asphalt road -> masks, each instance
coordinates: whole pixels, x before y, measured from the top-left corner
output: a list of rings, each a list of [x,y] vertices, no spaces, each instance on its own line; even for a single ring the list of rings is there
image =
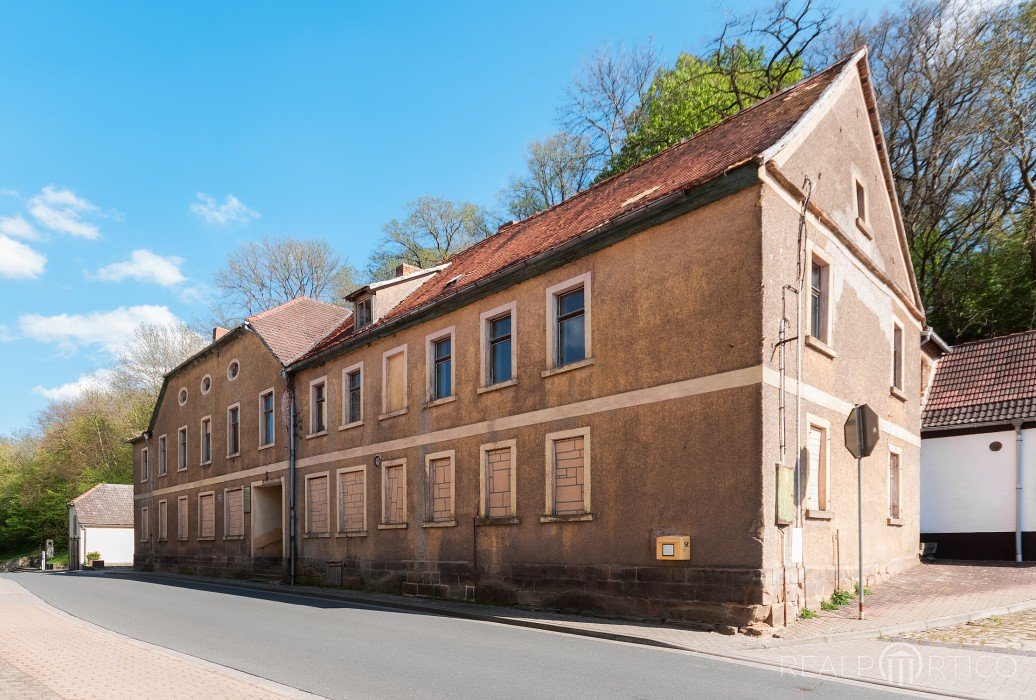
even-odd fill
[[[123,634],[326,697],[596,698],[783,697],[866,698],[890,695],[881,688],[801,676],[687,653],[474,621],[470,621],[281,593],[196,582],[155,579],[135,580],[112,575],[4,574],[58,609]]]

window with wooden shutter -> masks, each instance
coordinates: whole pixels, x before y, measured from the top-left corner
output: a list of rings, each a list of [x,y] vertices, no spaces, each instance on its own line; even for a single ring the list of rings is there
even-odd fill
[[[168,521],[168,505],[165,499],[159,501],[158,506],[158,541],[164,541],[167,539]]]
[[[808,458],[804,500],[805,508],[813,510],[824,511],[828,510],[828,425],[817,422],[809,422],[807,436],[807,450]]]
[[[141,524],[140,533],[140,542],[148,542],[150,537],[150,524],[149,507],[143,507],[140,511]]]
[[[178,498],[177,511],[177,522],[178,540],[183,541],[188,539],[189,533],[188,510],[188,499],[185,495]]]
[[[898,452],[890,451],[889,460],[889,518],[894,519],[900,519],[900,514],[901,473],[900,462],[901,455]]]
[[[385,356],[384,363],[385,374],[383,391],[384,395],[384,413],[389,414],[407,409],[406,378],[406,351],[404,349]]]
[[[199,540],[210,540],[215,538],[215,498],[212,492],[204,494],[200,494],[198,498]]]
[[[225,503],[224,507],[225,515],[225,538],[238,538],[244,536],[244,492],[242,488],[237,488],[225,491]]]
[[[306,477],[306,534],[310,535],[317,534],[329,534],[329,510],[328,475],[324,474]]]

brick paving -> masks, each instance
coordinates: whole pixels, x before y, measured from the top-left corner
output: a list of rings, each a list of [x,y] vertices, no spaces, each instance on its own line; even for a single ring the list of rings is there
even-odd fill
[[[3,623],[0,633],[0,695],[5,698],[258,698],[307,697],[303,693],[212,664],[130,639],[77,619],[47,605],[12,581],[0,580],[0,619]]]
[[[902,634],[897,639],[957,646],[1030,652],[1036,655],[1036,609],[1023,612],[992,617],[947,627]]]

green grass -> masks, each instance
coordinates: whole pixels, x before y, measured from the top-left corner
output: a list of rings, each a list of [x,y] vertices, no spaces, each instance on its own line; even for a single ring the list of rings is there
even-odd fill
[[[800,612],[800,619],[813,619],[818,617],[818,613],[807,608],[802,608]]]
[[[24,557],[34,556],[38,557],[42,549],[33,547],[8,550],[0,553],[0,562],[5,562]],[[63,549],[55,546],[55,556],[47,562],[67,566],[69,561],[69,555],[67,547]]]

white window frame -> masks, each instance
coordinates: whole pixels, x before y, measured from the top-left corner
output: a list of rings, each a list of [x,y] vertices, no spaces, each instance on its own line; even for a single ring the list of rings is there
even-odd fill
[[[210,374],[205,374],[199,382],[199,390],[202,395],[207,395],[211,391],[212,387],[212,379]],[[205,387],[205,382],[207,378],[209,382],[208,390]]]
[[[224,518],[224,529],[223,540],[243,540],[245,536],[244,486],[229,487],[223,490]],[[228,507],[228,494],[234,491],[242,491],[241,513],[242,519],[242,534],[238,535],[229,535],[229,521],[230,511]]]
[[[425,398],[426,404],[437,405],[455,400],[457,395],[456,376],[457,357],[456,332],[455,326],[450,326],[426,335],[425,342],[426,369]],[[450,357],[450,371],[451,393],[447,396],[434,398],[434,344],[446,338],[450,339],[451,346]]]
[[[890,387],[893,393],[903,394],[905,380],[905,359],[904,355],[905,345],[905,333],[904,326],[898,319],[894,319],[893,323],[891,365],[891,382]],[[896,367],[896,357],[897,353],[896,340],[896,331],[899,330],[899,345],[898,349],[899,363],[899,368]]]
[[[480,445],[480,472],[479,495],[479,517],[483,519],[490,519],[489,513],[487,485],[488,473],[488,453],[509,448],[511,457],[510,484],[510,504],[511,514],[508,518],[517,518],[517,501],[516,478],[517,465],[516,440],[512,439]]]
[[[212,426],[212,419],[211,415],[205,415],[199,421],[199,461],[200,466],[206,466],[211,464],[213,455],[212,437],[213,433]],[[209,428],[209,458],[205,460],[204,450],[205,424],[208,420]]]
[[[489,390],[513,385],[517,383],[518,376],[517,355],[517,324],[516,301],[512,301],[480,314],[480,388]],[[491,375],[492,367],[490,355],[490,323],[506,315],[510,315],[511,321],[511,379],[491,384]]]
[[[235,381],[240,376],[241,366],[239,359],[235,358],[228,362],[226,374],[228,381]],[[238,369],[236,374],[231,377],[230,368],[236,364]]]
[[[188,467],[189,434],[188,430],[188,426],[184,425],[177,429],[177,471],[186,471]],[[184,438],[181,449],[180,435],[183,432]]]
[[[852,191],[853,209],[855,213],[855,224],[870,238],[869,226],[870,222],[869,212],[870,206],[870,199],[868,190],[860,174],[854,173]],[[862,191],[863,197],[863,206],[861,210],[859,202],[859,193]]]
[[[260,443],[258,449],[263,450],[276,446],[276,425],[277,415],[275,387],[271,387],[259,393],[259,437]],[[269,394],[272,399],[271,403],[273,414],[273,419],[271,439],[267,444],[263,442],[265,427],[265,418],[263,404],[263,398]]]
[[[330,487],[331,483],[330,472],[325,470],[321,472],[315,472],[311,474],[306,474],[304,482],[304,517],[303,521],[304,525],[303,534],[304,538],[318,538],[329,537],[332,531],[332,524],[330,514],[330,507],[331,503],[330,494]],[[321,477],[326,478],[325,485],[327,492],[326,505],[325,509],[327,518],[328,530],[325,532],[311,532],[309,517],[311,508],[310,503],[310,484],[311,480]]]
[[[549,433],[545,437],[545,474],[546,478],[545,491],[545,513],[541,518],[541,522],[551,522],[592,520],[591,500],[591,445],[590,426],[586,427]],[[555,488],[554,479],[555,464],[554,442],[574,437],[582,437],[584,441],[584,487],[583,492],[584,512],[580,514],[564,515],[557,515],[555,511],[554,492]]]
[[[404,344],[385,351],[382,355],[382,409],[379,420],[405,414],[409,408],[409,393],[408,378],[409,372],[408,345]],[[387,367],[388,359],[400,353],[403,355],[403,386],[404,406],[400,409],[389,412],[387,407],[388,395],[388,382]]]
[[[227,458],[232,458],[240,456],[242,447],[241,442],[241,420],[242,418],[240,406],[240,401],[228,406],[226,410],[226,442]],[[237,451],[233,453],[229,452],[231,444],[230,433],[231,435],[231,427],[230,412],[235,409],[238,411],[237,431],[238,429],[237,442]]]
[[[592,364],[594,360],[592,348],[592,272],[587,272],[546,288],[546,361],[547,369],[543,372],[544,376]],[[558,353],[557,321],[558,317],[558,297],[581,286],[584,291],[584,340],[585,356],[583,360],[559,366],[557,363]]]
[[[369,302],[369,319],[366,324],[356,326],[356,331],[367,327],[375,323],[375,315],[374,310],[375,298],[375,294],[368,294],[359,299],[354,302],[354,307],[353,311],[355,320],[360,318],[358,312],[360,306],[368,302]]]
[[[322,376],[314,379],[309,382],[309,400],[308,431],[307,438],[309,438],[326,435],[331,421],[330,410],[330,397],[329,386],[326,374]],[[323,384],[324,398],[324,427],[320,430],[316,430],[315,421],[316,417],[315,406],[315,401],[316,387]]]
[[[456,455],[455,450],[447,450],[429,454],[425,456],[425,482],[426,486],[423,527],[439,527],[456,526],[457,522],[456,513]],[[433,484],[431,468],[431,463],[441,459],[448,459],[450,464],[450,484],[451,516],[450,520],[434,520],[433,495],[432,488]]]
[[[156,541],[161,542],[167,541],[168,537],[168,503],[166,499],[160,499],[158,502],[158,529]],[[163,518],[165,527],[163,527]],[[163,529],[166,531],[163,534]]]
[[[178,390],[177,397],[178,405],[182,407],[186,405],[189,397],[189,393],[186,387],[182,387]]]
[[[802,503],[807,512],[807,518],[811,513],[818,515],[832,512],[830,487],[831,469],[831,445],[832,437],[830,421],[807,412],[806,417],[807,438],[806,442],[807,450],[806,475],[809,479],[808,433],[811,428],[816,428],[822,431],[821,453],[818,460],[817,489],[817,503],[811,507],[807,501],[808,488],[803,490],[801,497]]]
[[[147,543],[150,538],[150,523],[149,506],[144,506],[140,510],[141,524],[140,542]]]
[[[363,360],[347,367],[342,370],[342,418],[343,424],[339,426],[339,430],[344,430],[362,425],[364,421],[365,393],[365,388],[366,380]],[[350,422],[343,422],[349,420],[349,409],[350,405],[349,396],[349,385],[348,376],[354,372],[358,372],[360,379],[360,414],[358,420]]]
[[[144,446],[140,451],[140,461],[139,465],[140,471],[140,482],[145,483],[149,481],[150,475],[149,448]]]
[[[166,476],[168,471],[168,448],[167,435],[163,434],[158,437],[157,449],[158,453],[158,462],[156,475],[159,477]]]
[[[381,509],[378,529],[406,529],[409,517],[408,498],[407,460],[404,458],[385,461],[381,465],[380,492]],[[402,514],[404,520],[400,523],[386,523],[387,490],[386,486],[388,467],[402,466],[403,491]]]
[[[216,524],[217,520],[216,513],[216,499],[214,490],[199,492],[197,495],[197,502],[198,522],[197,533],[198,531],[197,541],[215,541],[216,537]],[[202,517],[203,511],[201,508],[201,503],[202,497],[211,496],[213,504],[213,535],[204,537],[201,535],[202,531]]]
[[[367,488],[367,465],[364,464],[336,469],[336,491],[337,515],[336,524],[336,536],[366,536],[368,527]],[[343,530],[343,525],[345,509],[342,500],[342,480],[346,473],[361,472],[363,477],[363,524],[361,530]],[[361,376],[361,387],[362,385],[362,374]]]
[[[811,290],[813,265],[818,263],[824,270],[823,285],[824,306],[822,320],[822,337],[812,336],[812,294],[810,290],[808,302],[806,345],[819,350],[830,357],[834,357],[833,326],[833,292],[835,279],[834,268],[834,262],[832,256],[809,241],[807,245],[807,254],[806,258],[810,266],[808,271],[807,284]]]
[[[177,500],[177,512],[178,524],[177,541],[187,541],[189,538],[189,496],[179,496]],[[181,536],[180,521],[180,503],[184,502],[184,519],[183,536]]]
[[[887,523],[890,525],[896,525],[902,523],[903,513],[903,450],[898,446],[890,443],[888,446],[889,460],[888,487],[888,496]],[[897,516],[892,517],[892,504],[891,456],[894,454],[898,457],[898,472],[899,486],[896,505]]]

